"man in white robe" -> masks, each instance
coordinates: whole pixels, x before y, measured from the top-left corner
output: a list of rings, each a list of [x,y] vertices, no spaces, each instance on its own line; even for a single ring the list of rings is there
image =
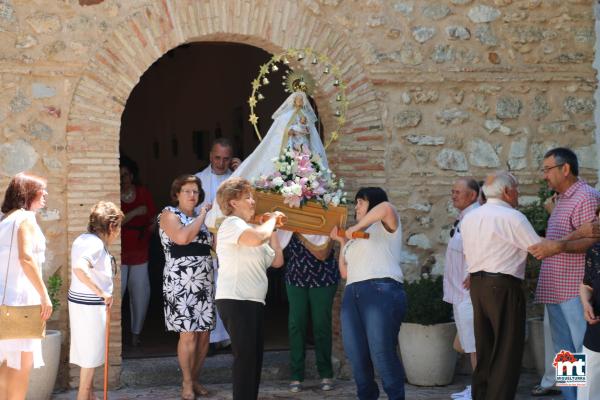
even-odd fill
[[[205,169],[195,174],[201,181],[205,195],[204,200],[196,209],[197,214],[204,203],[208,203],[213,204],[215,200],[217,189],[222,182],[231,176],[232,172],[240,165],[241,160],[232,156],[233,150],[232,142],[225,138],[220,138],[215,140],[211,148],[209,157],[210,163]],[[210,343],[214,346],[226,346],[230,343],[228,334],[217,312],[216,316],[217,320],[215,329],[210,333]],[[214,262],[214,281],[216,286],[218,274],[218,262],[215,257]]]

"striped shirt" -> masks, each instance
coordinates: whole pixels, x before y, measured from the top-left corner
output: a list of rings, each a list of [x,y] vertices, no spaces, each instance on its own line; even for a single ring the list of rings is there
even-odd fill
[[[103,299],[99,297],[96,293],[79,279],[75,273],[76,267],[79,262],[85,262],[89,267],[90,276],[93,281],[103,292],[112,294],[113,288],[113,260],[99,237],[93,234],[85,233],[75,239],[72,246],[71,255],[71,282],[68,294],[68,300],[77,304],[95,305],[104,304]]]
[[[443,284],[444,294],[443,301],[453,304],[459,304],[470,296],[469,291],[463,287],[463,283],[468,274],[467,269],[467,264],[464,255],[462,237],[457,223],[455,222],[454,234],[449,240],[446,252]],[[479,203],[475,202],[460,212],[456,222],[460,222],[467,213],[479,207]]]
[[[558,304],[579,296],[579,285],[584,277],[585,254],[575,254],[562,253],[546,258],[542,263],[536,291],[535,303]],[[549,219],[545,238],[552,240],[562,239],[585,223],[595,219],[595,211],[600,202],[600,193],[583,181],[579,180],[564,193],[558,196],[556,205]]]

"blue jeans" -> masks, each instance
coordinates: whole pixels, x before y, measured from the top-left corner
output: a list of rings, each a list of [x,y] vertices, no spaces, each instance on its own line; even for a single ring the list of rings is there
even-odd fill
[[[582,352],[583,340],[586,328],[586,322],[583,316],[583,308],[579,297],[575,297],[562,303],[554,304],[545,304],[548,312],[551,333],[555,354],[562,350],[566,350],[574,353],[578,353]],[[561,387],[562,394],[566,400],[576,400],[577,396],[577,387]]]
[[[407,305],[406,296],[401,283],[389,278],[383,278],[357,282],[346,286],[342,302],[341,315],[342,332],[345,351],[351,363],[353,374],[357,387],[357,395],[360,400],[373,400],[379,398],[379,388],[375,381],[373,364],[382,380],[384,390],[390,400],[404,399],[404,370],[397,353],[398,335],[401,323],[405,315]]]

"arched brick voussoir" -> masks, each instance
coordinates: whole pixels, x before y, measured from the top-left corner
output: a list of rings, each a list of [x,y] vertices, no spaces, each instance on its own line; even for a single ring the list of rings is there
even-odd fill
[[[73,93],[67,123],[67,139],[72,147],[67,156],[83,168],[86,160],[75,149],[91,149],[89,141],[102,138],[103,147],[118,149],[120,118],[131,92],[148,68],[168,51],[182,44],[203,41],[237,42],[255,46],[275,54],[289,48],[312,48],[319,54],[327,55],[332,66],[339,67],[341,76],[346,85],[346,94],[350,103],[346,115],[347,123],[344,131],[349,135],[341,141],[350,149],[360,141],[382,141],[382,124],[381,108],[373,85],[361,63],[361,55],[344,31],[315,15],[301,2],[290,0],[148,0],[148,6],[137,8],[108,34],[90,59]],[[319,84],[319,98],[328,113],[335,108],[338,89],[333,86],[333,74],[319,74],[320,65],[315,68],[307,67]],[[118,193],[118,182],[107,183],[105,195]],[[84,191],[76,180],[70,180],[70,191]],[[79,226],[79,220],[69,221],[69,229],[74,232]],[[330,131],[334,126],[334,118],[328,118],[326,130]],[[98,167],[90,161],[90,169]],[[109,162],[103,168],[111,168]],[[352,137],[350,144],[345,142]]]

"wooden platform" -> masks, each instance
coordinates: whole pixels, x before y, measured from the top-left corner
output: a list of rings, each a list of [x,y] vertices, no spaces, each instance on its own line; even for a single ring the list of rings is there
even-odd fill
[[[279,211],[285,214],[288,218],[287,222],[281,229],[307,234],[326,235],[328,236],[334,226],[345,228],[347,217],[347,206],[341,206],[336,207],[330,206],[326,209],[319,203],[315,201],[309,201],[300,208],[290,207],[283,203],[283,197],[280,195],[256,190],[255,194],[256,204],[256,215],[268,212]]]

